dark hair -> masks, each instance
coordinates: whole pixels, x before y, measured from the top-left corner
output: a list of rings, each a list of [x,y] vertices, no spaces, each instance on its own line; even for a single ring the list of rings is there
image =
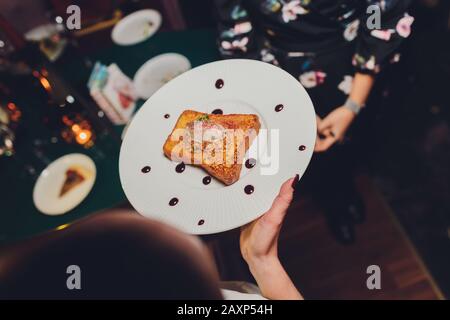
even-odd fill
[[[0,253],[0,298],[5,299],[161,299],[220,299],[221,297],[211,259],[200,246],[195,246],[193,241],[186,241],[187,236],[169,227],[134,214],[110,213],[96,215],[76,223],[61,231],[54,231],[11,247],[2,249]],[[69,290],[66,285],[67,278],[71,275],[65,272],[70,265],[80,266],[81,274],[81,289]]]

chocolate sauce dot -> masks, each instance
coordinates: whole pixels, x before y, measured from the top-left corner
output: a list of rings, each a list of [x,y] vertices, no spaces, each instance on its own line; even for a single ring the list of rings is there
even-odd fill
[[[299,148],[300,151],[304,151],[306,148],[306,146],[304,145],[300,145]]]
[[[244,190],[246,194],[252,194],[254,191],[254,187],[252,185],[249,185],[245,186]]]
[[[250,159],[247,159],[245,163],[245,167],[249,169],[253,168],[256,164],[256,159],[252,158],[248,158]]]
[[[216,109],[211,112],[213,114],[223,114],[223,111],[220,109]]]
[[[224,81],[222,79],[218,79],[215,83],[215,87],[218,89],[221,89],[224,85]]]
[[[282,111],[284,107],[284,105],[283,104],[279,104],[275,107],[275,111],[278,112]]]
[[[147,173],[151,171],[151,167],[149,166],[144,166],[141,170],[142,173]]]
[[[198,224],[199,226],[204,224],[205,221],[202,219],[198,221]]]
[[[185,164],[182,162],[178,164],[175,169],[177,173],[181,173],[184,172],[185,168]]]
[[[211,176],[205,176],[202,181],[204,185],[206,185],[210,184],[211,180]]]
[[[171,206],[175,206],[179,201],[178,198],[175,197],[173,198],[169,201],[169,205]]]
[[[165,114],[164,117],[166,119],[167,119],[171,116],[169,114]]]

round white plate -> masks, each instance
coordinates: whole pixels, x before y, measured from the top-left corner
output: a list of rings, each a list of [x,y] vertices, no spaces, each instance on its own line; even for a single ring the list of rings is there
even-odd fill
[[[113,29],[111,35],[113,42],[119,45],[132,45],[144,41],[152,36],[160,27],[162,20],[161,15],[158,11],[150,9],[143,9],[129,14],[118,22]]]
[[[281,69],[263,62],[237,59],[209,63],[193,69],[179,76],[156,92],[143,106],[134,117],[128,129],[121,147],[119,166],[121,183],[127,197],[136,210],[143,215],[165,222],[193,234],[205,234],[221,232],[241,226],[257,218],[269,209],[283,182],[297,174],[302,175],[305,171],[312,155],[315,142],[316,130],[315,112],[311,101],[305,90],[297,80]],[[171,161],[163,155],[162,148],[167,137],[171,132],[180,114],[187,109],[210,113],[219,107],[225,113],[250,113],[259,115],[262,129],[268,129],[280,139],[268,133],[270,141],[257,150],[260,157],[261,152],[273,153],[272,166],[273,170],[260,159],[255,167],[248,169],[243,166],[240,179],[230,186],[226,186],[213,178],[211,184],[203,185],[202,180],[207,174],[203,169],[187,165],[183,173],[177,173],[175,169],[177,163]],[[254,193],[248,194],[243,191],[247,185],[253,185]],[[219,78],[225,82],[222,88],[217,89],[215,83]],[[168,203],[174,198],[178,199],[177,204],[172,206]],[[146,173],[140,171],[147,165],[152,169]],[[280,104],[285,107],[277,113],[275,107]],[[263,141],[262,137],[264,130],[260,130],[258,142]],[[256,139],[251,148],[256,146]]]
[[[149,60],[140,67],[136,73],[133,81],[138,95],[143,99],[147,99],[160,88],[165,84],[177,76],[185,72],[191,68],[191,65],[188,59],[183,55],[175,53],[165,53],[157,56]]]
[[[51,163],[42,171],[35,184],[33,192],[33,201],[38,210],[47,215],[60,215],[65,213],[74,208],[84,200],[89,193],[93,186],[96,178],[96,167],[92,159],[83,154],[74,153],[63,156],[57,159]],[[64,196],[59,197],[60,190],[65,180],[65,171],[72,166],[77,166],[89,171],[93,174],[75,188],[69,191]]]

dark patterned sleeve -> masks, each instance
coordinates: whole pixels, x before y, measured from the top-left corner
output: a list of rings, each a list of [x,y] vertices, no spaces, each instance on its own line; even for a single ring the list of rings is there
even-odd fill
[[[374,29],[370,24],[377,21],[373,17],[373,11],[365,14],[365,18],[360,21],[357,39],[356,50],[352,61],[357,72],[369,74],[377,74],[386,64],[397,62],[401,55],[397,52],[402,41],[409,36],[414,18],[406,13],[411,0],[368,0],[367,5],[377,5],[380,9],[380,29]]]
[[[243,0],[214,0],[216,12],[219,24],[218,25],[218,29],[219,33],[217,42],[219,51],[223,58],[256,58],[256,45],[255,36],[252,23],[250,19],[247,11],[242,4]]]

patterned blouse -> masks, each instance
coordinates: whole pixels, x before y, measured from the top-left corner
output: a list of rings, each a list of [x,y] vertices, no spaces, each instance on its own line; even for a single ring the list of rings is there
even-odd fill
[[[267,60],[273,59],[272,55],[264,57],[264,48],[275,48],[288,52],[306,55],[330,51],[347,42],[354,42],[355,46],[352,62],[357,72],[373,74],[379,72],[386,63],[399,61],[399,55],[396,51],[403,39],[409,36],[414,18],[406,13],[410,0],[215,0],[220,23],[219,48],[222,55],[226,58],[236,58],[240,57]]]

